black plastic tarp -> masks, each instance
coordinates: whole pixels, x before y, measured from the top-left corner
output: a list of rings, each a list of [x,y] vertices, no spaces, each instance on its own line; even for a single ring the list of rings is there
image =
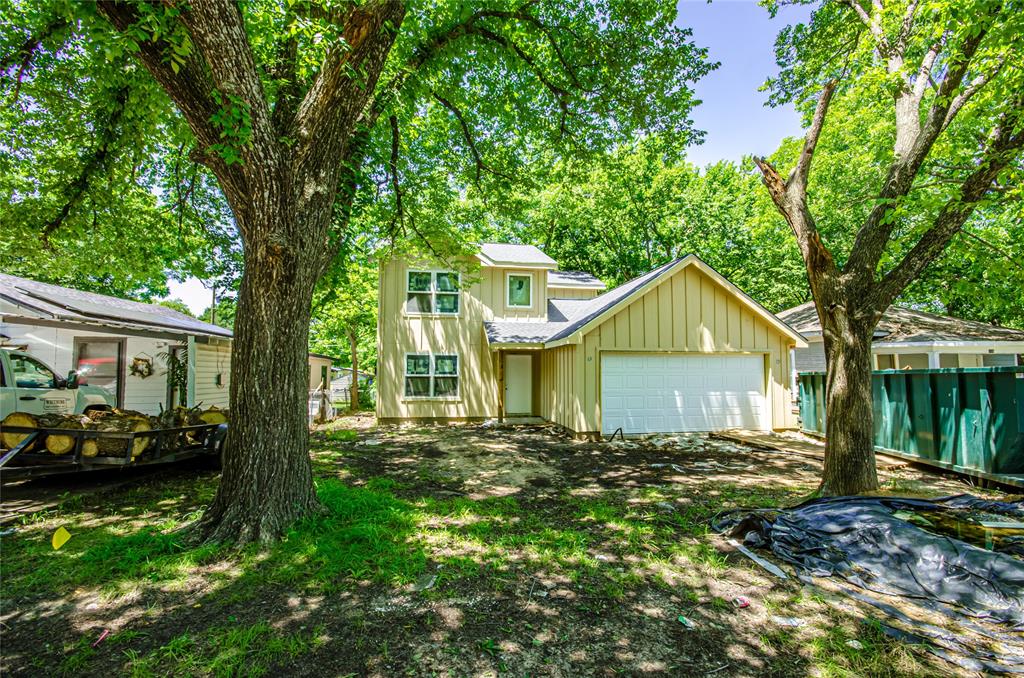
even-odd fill
[[[841,497],[812,500],[788,510],[738,510],[718,517],[715,524],[717,531],[727,531],[750,546],[769,548],[776,556],[814,576],[839,576],[864,589],[890,595],[919,599],[928,606],[951,607],[968,616],[983,618],[1018,629],[1024,629],[1024,562],[1010,554],[983,548],[940,532],[952,522],[970,525],[971,519],[956,520],[956,512],[1006,517],[1007,522],[1024,521],[1024,502],[992,502],[965,495],[933,500],[879,497]],[[938,526],[929,530],[929,522]]]
[[[811,500],[790,509],[743,509],[722,514],[713,522],[716,530],[743,540],[747,546],[769,550],[778,558],[797,567],[800,579],[813,584],[813,577],[839,577],[864,590],[895,597],[888,602],[844,585],[838,587],[847,595],[883,613],[882,627],[888,635],[923,644],[928,651],[966,668],[986,673],[1024,674],[1024,559],[1024,501],[1006,502],[986,501],[967,494],[932,500],[884,497],[842,497]],[[916,605],[954,620],[959,631],[953,632],[905,613]]]

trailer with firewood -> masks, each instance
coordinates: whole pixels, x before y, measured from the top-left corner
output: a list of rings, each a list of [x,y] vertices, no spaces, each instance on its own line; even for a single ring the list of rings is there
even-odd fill
[[[0,480],[105,469],[135,467],[201,457],[207,459],[212,466],[219,468],[222,458],[228,422],[228,411],[213,406],[209,409],[177,407],[149,416],[139,412],[122,410],[94,411],[79,415],[12,413],[0,421]]]

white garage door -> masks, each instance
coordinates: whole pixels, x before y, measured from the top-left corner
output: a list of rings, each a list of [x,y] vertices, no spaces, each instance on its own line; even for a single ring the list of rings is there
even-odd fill
[[[769,414],[764,389],[764,362],[762,356],[709,356],[670,354],[605,354],[601,360],[601,399],[602,433],[612,433],[621,427],[626,434],[722,430],[732,428],[767,430],[769,426]]]

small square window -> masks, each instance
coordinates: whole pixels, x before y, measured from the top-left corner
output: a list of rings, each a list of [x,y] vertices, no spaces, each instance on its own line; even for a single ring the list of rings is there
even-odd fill
[[[431,281],[431,273],[425,272],[410,271],[408,275],[408,287],[409,291],[419,291],[430,292],[432,288]]]
[[[532,307],[532,275],[518,275],[510,274],[508,277],[508,307]]]
[[[412,375],[430,375],[430,358],[429,354],[417,354],[415,355],[408,355],[406,359],[406,373]]]
[[[439,294],[436,296],[437,308],[437,313],[457,314],[459,310],[459,296],[456,294]]]
[[[455,292],[459,290],[459,276],[457,273],[449,272],[438,272],[436,275],[436,290],[439,292]]]

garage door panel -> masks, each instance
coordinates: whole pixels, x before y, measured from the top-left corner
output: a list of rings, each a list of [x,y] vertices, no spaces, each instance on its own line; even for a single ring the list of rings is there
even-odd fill
[[[626,433],[644,433],[702,431],[735,428],[765,429],[769,427],[764,389],[764,365],[762,356],[700,356],[689,354],[660,354],[640,357],[622,354],[604,354],[601,359],[602,407],[602,430],[609,434],[621,426]]]

